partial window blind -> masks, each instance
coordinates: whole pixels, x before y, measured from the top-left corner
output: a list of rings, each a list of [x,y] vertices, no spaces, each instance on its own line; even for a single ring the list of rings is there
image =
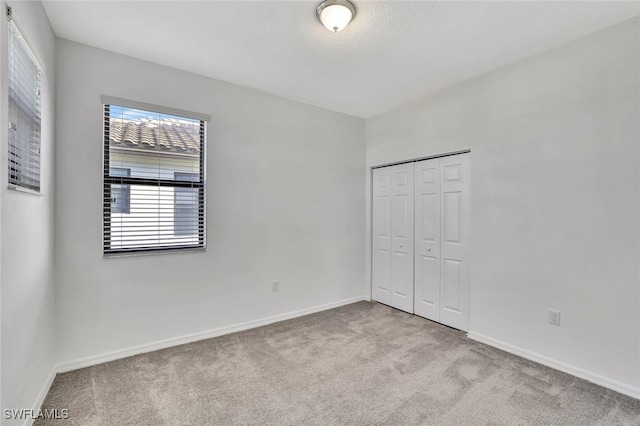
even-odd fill
[[[199,119],[113,104],[104,104],[104,254],[149,251],[185,249],[205,248],[205,154],[206,122]]]
[[[9,24],[8,51],[8,98],[9,120],[8,145],[8,171],[9,185],[26,188],[40,193],[41,139],[41,84],[42,70],[37,61],[15,23],[11,20]]]

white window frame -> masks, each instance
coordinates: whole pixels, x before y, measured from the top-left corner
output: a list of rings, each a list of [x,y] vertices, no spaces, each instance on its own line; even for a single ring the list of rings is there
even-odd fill
[[[111,257],[167,253],[190,251],[204,251],[206,247],[206,149],[207,142],[206,125],[210,119],[208,115],[143,103],[115,97],[101,96],[104,114],[103,135],[103,251],[104,257]],[[180,246],[170,245],[165,246],[159,245],[141,248],[113,248],[111,244],[111,209],[110,204],[112,200],[110,192],[111,185],[163,185],[176,188],[186,183],[181,181],[168,181],[160,179],[152,182],[148,179],[123,176],[110,176],[110,139],[109,135],[110,127],[110,109],[111,105],[116,106],[193,119],[200,121],[200,161],[199,183],[189,181],[199,192],[201,203],[199,212],[198,243]]]
[[[41,196],[42,182],[41,176],[42,116],[41,112],[42,102],[42,81],[45,73],[40,61],[24,30],[13,14],[11,7],[7,7],[8,33],[8,80],[7,84],[8,112],[7,176],[8,180],[8,188]],[[24,92],[20,95],[20,90],[29,89],[33,90],[32,99],[30,94]],[[33,70],[33,74],[29,75],[28,71],[21,72],[17,69]],[[16,63],[16,57],[22,57],[22,63]],[[30,128],[24,125],[29,122]]]

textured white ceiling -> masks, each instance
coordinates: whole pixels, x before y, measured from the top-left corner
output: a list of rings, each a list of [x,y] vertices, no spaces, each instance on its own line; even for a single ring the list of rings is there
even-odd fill
[[[184,1],[45,1],[44,6],[57,36],[82,43],[271,93],[351,115],[366,118],[395,108],[437,90],[554,47],[640,14],[640,3],[636,1],[566,2],[543,1],[539,2],[366,1],[354,0],[357,10],[356,18],[343,32],[331,33],[316,20],[315,11],[318,1]]]

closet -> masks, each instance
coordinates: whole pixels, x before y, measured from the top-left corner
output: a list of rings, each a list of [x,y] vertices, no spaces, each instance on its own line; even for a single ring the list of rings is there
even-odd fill
[[[421,316],[467,332],[469,325],[469,196],[470,178],[469,153],[464,153],[377,168],[373,169],[372,226],[372,299],[401,310]]]

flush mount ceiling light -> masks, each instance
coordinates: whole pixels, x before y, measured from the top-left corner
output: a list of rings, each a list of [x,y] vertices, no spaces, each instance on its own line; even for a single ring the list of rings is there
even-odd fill
[[[328,30],[335,32],[341,31],[346,27],[356,14],[355,6],[349,0],[324,0],[317,8],[316,13],[319,20]]]

